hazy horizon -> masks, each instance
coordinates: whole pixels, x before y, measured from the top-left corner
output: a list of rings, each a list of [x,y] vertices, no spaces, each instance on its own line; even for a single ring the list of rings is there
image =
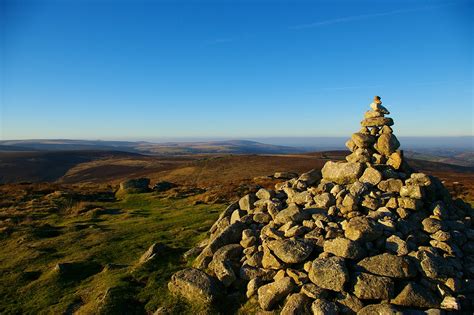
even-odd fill
[[[253,141],[265,144],[284,146],[307,149],[345,149],[345,143],[349,138],[349,136],[345,137],[257,137],[239,138],[217,137],[182,137],[160,138],[122,139],[68,139],[64,138],[48,139],[17,139],[1,140],[0,142],[45,141],[74,141],[97,142],[147,142],[157,144],[162,144],[174,142],[183,143],[202,142],[225,141]],[[435,137],[429,136],[423,137],[411,136],[400,136],[399,139],[401,143],[402,149],[458,149],[474,151],[474,136],[453,136]]]

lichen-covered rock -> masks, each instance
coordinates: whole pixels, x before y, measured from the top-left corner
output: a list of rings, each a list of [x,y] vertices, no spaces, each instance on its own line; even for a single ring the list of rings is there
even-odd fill
[[[364,307],[356,313],[359,315],[376,315],[374,314],[381,315],[398,315],[403,314],[399,311],[393,306],[389,304],[371,304]]]
[[[369,184],[375,186],[380,183],[381,179],[382,181],[382,176],[381,172],[375,169],[370,167],[371,168],[366,168],[363,174],[359,179],[360,182]]]
[[[247,194],[239,200],[239,206],[241,210],[248,211],[249,211],[255,208],[254,204],[257,200],[257,196],[256,198],[255,194]]]
[[[262,286],[258,290],[258,300],[260,307],[264,310],[271,310],[275,305],[277,303],[282,300],[288,295],[296,288],[290,277],[284,277],[281,279],[273,282]]]
[[[399,278],[403,279],[416,277],[417,271],[416,267],[409,258],[397,256],[388,253],[384,253],[376,256],[367,257],[363,259],[357,263],[357,267],[364,271],[372,274],[394,278]]]
[[[214,273],[217,278],[227,287],[231,285],[236,279],[236,277],[232,260],[237,261],[239,260],[242,253],[242,247],[238,244],[230,244],[222,247],[215,252],[212,260],[209,267]]]
[[[425,308],[436,308],[440,306],[440,302],[438,297],[432,292],[427,288],[415,283],[409,282],[403,289],[395,298],[391,300],[391,303],[397,305],[410,307]]]
[[[344,232],[345,237],[351,240],[364,242],[367,241],[372,241],[376,239],[382,235],[383,231],[381,226],[376,222],[372,220],[365,217],[356,217],[351,219],[343,226]]]
[[[374,275],[366,273],[360,273],[356,276],[354,288],[354,293],[359,299],[374,300],[386,300],[393,297],[394,291],[394,284],[393,280],[388,277]]]
[[[218,282],[204,272],[200,270],[192,268],[188,268],[177,272],[172,276],[170,281],[168,284],[168,288],[172,293],[183,297],[192,303],[203,304],[212,304],[222,293],[222,289]]]
[[[371,118],[368,118],[364,119],[361,123],[362,126],[367,127],[381,127],[387,125],[387,126],[391,126],[393,125],[393,121],[391,118],[383,117],[375,117]]]
[[[339,184],[349,184],[355,182],[359,178],[362,173],[364,169],[364,165],[360,163],[337,163],[330,161],[323,166],[322,172],[322,176],[325,180],[333,182]]]
[[[337,305],[333,302],[328,301],[324,299],[316,299],[313,303],[311,307],[311,309],[313,313],[313,315],[337,315],[339,312]]]
[[[362,258],[366,256],[366,251],[360,243],[341,237],[337,237],[337,238],[330,240],[325,241],[324,246],[324,252],[330,253],[340,257],[357,260]]]
[[[311,299],[305,295],[301,293],[294,293],[289,296],[283,308],[280,313],[280,315],[311,315],[310,305],[311,307]]]
[[[275,223],[280,224],[284,224],[290,222],[301,222],[306,219],[310,218],[310,214],[299,209],[299,207],[293,204],[290,204],[287,208],[282,210],[276,215],[274,219]]]
[[[375,140],[373,136],[358,132],[360,133],[354,133],[351,138],[351,139],[355,144],[357,147],[362,148],[367,148],[375,142]]]
[[[135,179],[130,179],[120,183],[120,187],[118,193],[125,193],[129,194],[144,193],[150,191],[149,184],[150,186],[150,179],[146,178],[137,178]]]
[[[269,242],[268,245],[269,248],[274,254],[277,257],[282,261],[289,264],[299,263],[305,260],[311,253],[313,249],[313,244],[299,240],[293,239],[283,239]]]
[[[376,148],[378,152],[385,156],[389,156],[393,153],[399,148],[400,144],[398,140],[395,135],[391,134],[383,134],[381,135],[380,135],[377,141]]]
[[[309,273],[309,277],[312,282],[318,286],[322,288],[338,292],[344,291],[344,287],[349,279],[349,273],[343,258],[337,257],[331,257],[327,258],[318,258],[314,260],[311,269]]]

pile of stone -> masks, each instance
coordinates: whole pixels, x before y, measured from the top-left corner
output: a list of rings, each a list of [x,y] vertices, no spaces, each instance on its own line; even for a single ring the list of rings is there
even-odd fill
[[[321,172],[314,170],[276,185],[275,190],[260,189],[257,193],[247,195],[227,208],[211,228],[209,239],[192,251],[199,254],[194,262],[194,267],[182,270],[173,275],[168,286],[170,291],[190,300],[191,303],[212,303],[240,293],[257,303],[262,310],[285,314],[387,314],[416,311],[421,313],[438,314],[444,310],[472,312],[474,300],[474,248],[473,209],[459,200],[453,201],[448,192],[437,178],[414,171],[405,163],[398,139],[392,132],[393,119],[384,116],[390,114],[377,96],[361,122],[362,127],[346,144],[352,153],[342,162],[327,162]]]

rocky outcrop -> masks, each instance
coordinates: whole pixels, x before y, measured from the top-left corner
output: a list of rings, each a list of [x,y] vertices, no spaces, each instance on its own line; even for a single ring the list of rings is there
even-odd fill
[[[130,179],[120,183],[120,187],[119,188],[118,193],[124,193],[128,194],[141,193],[149,192],[150,190],[149,186],[150,184],[150,179],[146,178],[138,178],[136,179]]]
[[[187,269],[174,275],[170,283],[170,290],[192,300],[213,302],[218,296],[215,288],[228,295],[243,294],[243,298],[253,299],[263,311],[280,309],[282,314],[391,314],[424,310],[434,314],[440,310],[472,312],[474,296],[474,246],[473,211],[470,206],[459,200],[454,201],[438,179],[412,170],[404,160],[399,141],[393,133],[393,119],[384,116],[390,113],[381,103],[380,98],[375,98],[370,110],[365,113],[361,128],[345,143],[351,152],[344,162],[327,162],[320,172],[312,170],[299,176],[295,174],[275,174],[275,178],[288,178],[286,182],[278,183],[274,190],[264,189],[244,196],[225,210],[211,229],[209,239],[199,249],[200,253],[193,265],[200,269]]]

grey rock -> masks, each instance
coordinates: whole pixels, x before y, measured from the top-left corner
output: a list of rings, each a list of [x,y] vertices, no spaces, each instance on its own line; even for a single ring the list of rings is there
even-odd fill
[[[284,277],[277,281],[261,286],[258,290],[258,300],[260,307],[264,310],[271,310],[278,302],[282,300],[296,288],[290,277]]]
[[[399,315],[404,314],[396,309],[395,307],[389,304],[370,304],[372,305],[368,305],[363,308],[358,312],[357,311],[357,315],[376,315],[374,314],[381,315]]]
[[[325,192],[314,197],[315,207],[327,209],[331,206],[335,204],[335,200],[332,194]]]
[[[291,204],[286,208],[281,211],[275,216],[274,221],[277,224],[284,224],[288,222],[295,222],[299,223],[306,219],[310,218],[310,214],[299,209],[299,207],[293,204]]]
[[[169,291],[172,293],[183,297],[192,303],[207,304],[213,303],[221,296],[222,290],[218,282],[204,272],[200,270],[192,268],[188,268],[177,272],[172,276],[168,286]]]
[[[238,244],[230,244],[224,246],[220,248],[214,253],[213,258],[210,264],[209,263],[209,268],[213,271],[216,277],[227,287],[231,285],[237,278],[233,269],[233,261],[239,261],[242,253],[242,247]]]
[[[367,134],[361,133],[354,133],[351,138],[351,139],[355,144],[357,147],[362,148],[367,148],[371,146],[375,142],[375,138],[372,136]]]
[[[408,254],[409,251],[408,246],[406,242],[396,235],[393,235],[386,239],[386,244],[385,246],[388,251],[395,253],[399,256],[403,256]]]
[[[403,185],[403,182],[399,179],[388,179],[380,182],[377,186],[379,189],[385,192],[392,193],[398,193]]]
[[[388,253],[384,253],[375,256],[367,257],[360,261],[357,265],[360,269],[373,274],[378,275],[385,276],[393,278],[412,278],[416,276],[417,272],[416,267],[411,260],[406,257],[402,257],[394,255]]]
[[[391,300],[391,303],[397,305],[409,307],[426,308],[435,308],[440,306],[440,302],[438,297],[432,292],[427,288],[413,282],[409,282],[403,289],[395,298]]]
[[[393,297],[394,291],[394,284],[393,280],[388,277],[374,275],[366,273],[359,273],[356,277],[354,288],[354,293],[359,299],[380,300],[386,300]]]
[[[255,194],[247,194],[239,200],[239,206],[241,210],[248,211],[254,209],[254,204],[257,200]]]
[[[372,220],[365,217],[356,217],[351,219],[343,226],[344,232],[345,237],[351,240],[364,242],[367,241],[372,241],[376,239],[382,235],[382,229],[380,225],[376,222]]]
[[[338,237],[331,240],[324,241],[324,251],[335,255],[340,257],[357,260],[362,258],[366,256],[366,252],[360,243],[341,237]]]
[[[339,314],[339,310],[336,304],[333,302],[328,301],[324,299],[316,299],[312,304],[311,308],[312,310],[313,315],[335,315]]]
[[[364,169],[364,165],[360,163],[337,163],[330,161],[324,165],[322,171],[322,175],[325,180],[333,182],[337,184],[349,184],[355,182],[359,178],[362,173]]]
[[[324,258],[318,258],[314,260],[311,269],[309,273],[309,277],[312,282],[318,286],[322,288],[335,291],[340,292],[344,291],[344,287],[349,279],[349,274],[347,269],[343,258],[338,257],[334,257]]]
[[[301,288],[301,293],[302,293],[309,297],[313,299],[324,298],[328,297],[329,291],[325,289],[319,287],[312,283],[305,283]]]
[[[363,174],[359,179],[360,182],[369,184],[375,186],[380,183],[381,179],[382,181],[382,176],[381,172],[380,172],[374,168],[368,167],[370,168],[366,168]]]
[[[275,194],[273,190],[269,190],[264,188],[262,188],[258,190],[256,194],[256,197],[261,200],[269,200],[273,198]]]
[[[130,179],[120,183],[120,187],[118,191],[130,194],[140,193],[144,193],[150,191],[149,184],[150,186],[150,179],[146,178],[139,178],[135,179]]]
[[[322,177],[321,172],[320,170],[313,169],[308,172],[301,174],[299,178],[298,177],[298,181],[304,182],[309,186],[310,186],[316,183],[321,180]]]
[[[386,125],[388,126],[392,126],[393,125],[393,121],[391,118],[381,117],[376,117],[372,118],[368,118],[364,119],[361,123],[362,126],[367,127],[382,127]]]
[[[305,295],[301,293],[294,293],[289,296],[283,308],[280,313],[280,315],[311,315],[310,305],[312,300]]]
[[[400,196],[403,197],[407,197],[415,199],[422,199],[424,196],[423,190],[422,190],[421,186],[415,185],[411,185],[409,186],[402,186],[400,190]]]
[[[385,156],[389,156],[393,153],[399,148],[400,144],[398,140],[395,135],[391,134],[383,134],[381,135],[380,135],[377,141],[376,148],[378,152]]]
[[[277,257],[282,261],[289,264],[299,263],[305,260],[311,253],[313,249],[311,243],[298,240],[294,239],[283,239],[269,242],[268,246],[273,253]]]

